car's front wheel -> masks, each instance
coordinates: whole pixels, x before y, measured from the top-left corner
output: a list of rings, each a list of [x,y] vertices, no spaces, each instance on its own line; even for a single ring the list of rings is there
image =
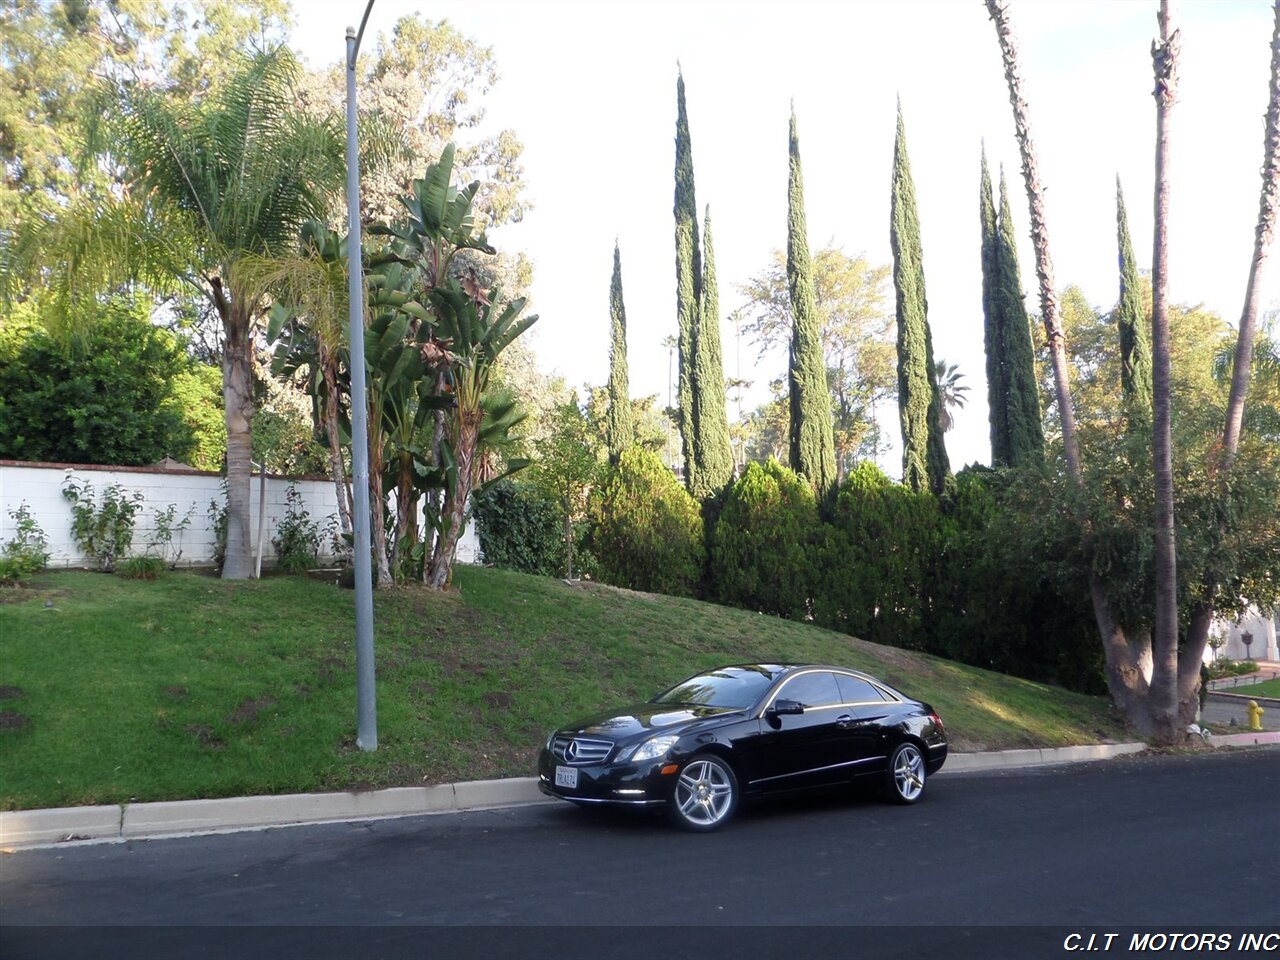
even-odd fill
[[[887,771],[886,791],[891,801],[902,804],[910,804],[919,800],[925,788],[926,774],[924,758],[919,746],[909,741],[898,745],[891,755]]]
[[[709,831],[718,828],[732,816],[738,804],[739,788],[735,774],[727,762],[713,754],[697,754],[680,770],[670,802],[671,817],[680,827],[696,831]]]

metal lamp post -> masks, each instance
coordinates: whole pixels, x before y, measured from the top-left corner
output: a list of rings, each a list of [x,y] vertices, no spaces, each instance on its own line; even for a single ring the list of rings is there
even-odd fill
[[[356,604],[357,746],[364,751],[377,750],[377,733],[369,489],[368,437],[364,337],[364,290],[360,217],[358,139],[356,121],[356,64],[361,40],[374,0],[368,0],[359,30],[349,27],[346,31],[346,86],[348,245],[350,354],[351,358],[354,512],[353,523],[354,583]]]

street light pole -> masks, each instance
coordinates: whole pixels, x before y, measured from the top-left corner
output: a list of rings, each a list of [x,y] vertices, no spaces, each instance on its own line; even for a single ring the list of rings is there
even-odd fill
[[[353,523],[354,584],[356,605],[357,745],[363,752],[377,749],[376,695],[370,525],[368,437],[364,343],[364,289],[359,192],[359,167],[356,116],[356,64],[360,43],[374,0],[368,1],[358,32],[349,26],[346,31],[346,85],[348,245],[350,357],[351,361],[354,512]]]

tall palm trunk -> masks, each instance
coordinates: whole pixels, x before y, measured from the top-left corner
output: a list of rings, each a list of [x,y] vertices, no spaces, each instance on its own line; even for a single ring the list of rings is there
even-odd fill
[[[418,525],[417,520],[417,500],[413,485],[413,473],[414,465],[412,452],[402,451],[397,454],[396,521],[394,541],[391,546],[392,553],[391,562],[393,568],[399,569],[404,556],[411,553],[417,542]]]
[[[368,416],[371,428],[368,432],[370,504],[370,535],[377,574],[377,582],[380,587],[393,585],[394,581],[391,573],[386,546],[385,499],[383,480],[384,464],[382,438],[382,431],[371,427],[381,422],[381,405],[371,402]]]
[[[329,458],[330,474],[335,486],[337,503],[342,534],[349,535],[353,532],[351,491],[345,477],[345,468],[342,456],[340,431],[338,420],[338,406],[339,402],[336,371],[336,359],[330,349],[320,346],[320,359],[326,391],[326,398],[323,412],[329,448]]]
[[[1007,0],[985,0],[996,30],[1013,112],[1029,206],[1043,324],[1049,346],[1068,474],[1078,488],[1083,481],[1068,374],[1065,337],[1058,310],[1041,179],[1029,121],[1029,108],[1023,91],[1018,44],[1009,17]],[[1147,701],[1151,647],[1140,637],[1131,641],[1118,621],[1106,595],[1104,582],[1096,572],[1090,572],[1090,592],[1098,630],[1103,642],[1108,687],[1114,703],[1132,726],[1145,733],[1153,732]]]
[[[1243,421],[1245,402],[1251,369],[1258,305],[1261,295],[1259,280],[1273,240],[1280,203],[1280,0],[1276,0],[1274,7],[1274,24],[1271,49],[1269,97],[1265,125],[1260,204],[1254,244],[1237,341],[1224,429],[1222,463],[1224,476],[1231,470],[1237,456]],[[1213,616],[1213,596],[1216,584],[1209,582],[1202,585],[1201,601],[1194,606],[1188,623],[1185,650],[1178,677],[1178,699],[1185,715],[1188,703],[1195,701],[1199,685],[1198,664],[1203,657]]]
[[[1009,20],[1007,0],[986,0],[987,11],[995,24],[1009,89],[1028,200],[1043,323],[1050,352],[1068,471],[1077,485],[1082,482],[1082,476],[1069,381],[1066,345],[1054,284],[1054,271],[1049,249],[1043,187],[1040,180],[1037,156],[1031,134],[1028,105],[1024,95],[1019,61],[1018,44]]]
[[[443,509],[445,522],[442,534],[438,537],[425,580],[428,586],[440,589],[447,586],[458,541],[462,531],[466,508],[473,482],[473,468],[482,413],[478,406],[465,408],[461,402],[455,414],[458,418],[458,434],[455,439],[454,450],[457,467],[457,483],[448,487]]]
[[[221,577],[225,579],[248,579],[253,575],[250,496],[252,463],[253,373],[251,307],[243,297],[232,294],[215,276],[211,281],[215,307],[223,323],[225,339],[222,361],[225,424],[227,432],[227,541]]]
[[[1238,449],[1252,360],[1253,343],[1261,291],[1259,282],[1274,236],[1280,200],[1280,0],[1276,0],[1274,7],[1275,22],[1271,44],[1271,68],[1268,109],[1266,113],[1260,206],[1254,244],[1234,361],[1224,432],[1224,465],[1228,470],[1233,465]]]
[[[1169,141],[1173,106],[1176,100],[1180,33],[1171,27],[1169,0],[1161,0],[1159,16],[1160,38],[1152,47],[1157,117],[1154,241],[1152,276],[1153,446],[1155,485],[1155,591],[1153,669],[1150,692],[1150,708],[1159,738],[1173,741],[1181,727],[1177,709],[1178,621],[1171,422],[1171,373],[1168,302]]]

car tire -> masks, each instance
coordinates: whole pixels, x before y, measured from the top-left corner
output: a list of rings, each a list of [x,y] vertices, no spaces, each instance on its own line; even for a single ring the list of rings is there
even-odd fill
[[[895,748],[890,755],[886,772],[885,793],[890,801],[899,804],[911,804],[916,802],[923,796],[926,780],[926,773],[924,755],[920,746],[912,741],[904,741]]]
[[[738,806],[740,790],[736,776],[728,762],[714,754],[704,753],[693,756],[679,771],[669,804],[670,817],[679,827],[696,832],[706,832],[717,829],[730,819]]]

